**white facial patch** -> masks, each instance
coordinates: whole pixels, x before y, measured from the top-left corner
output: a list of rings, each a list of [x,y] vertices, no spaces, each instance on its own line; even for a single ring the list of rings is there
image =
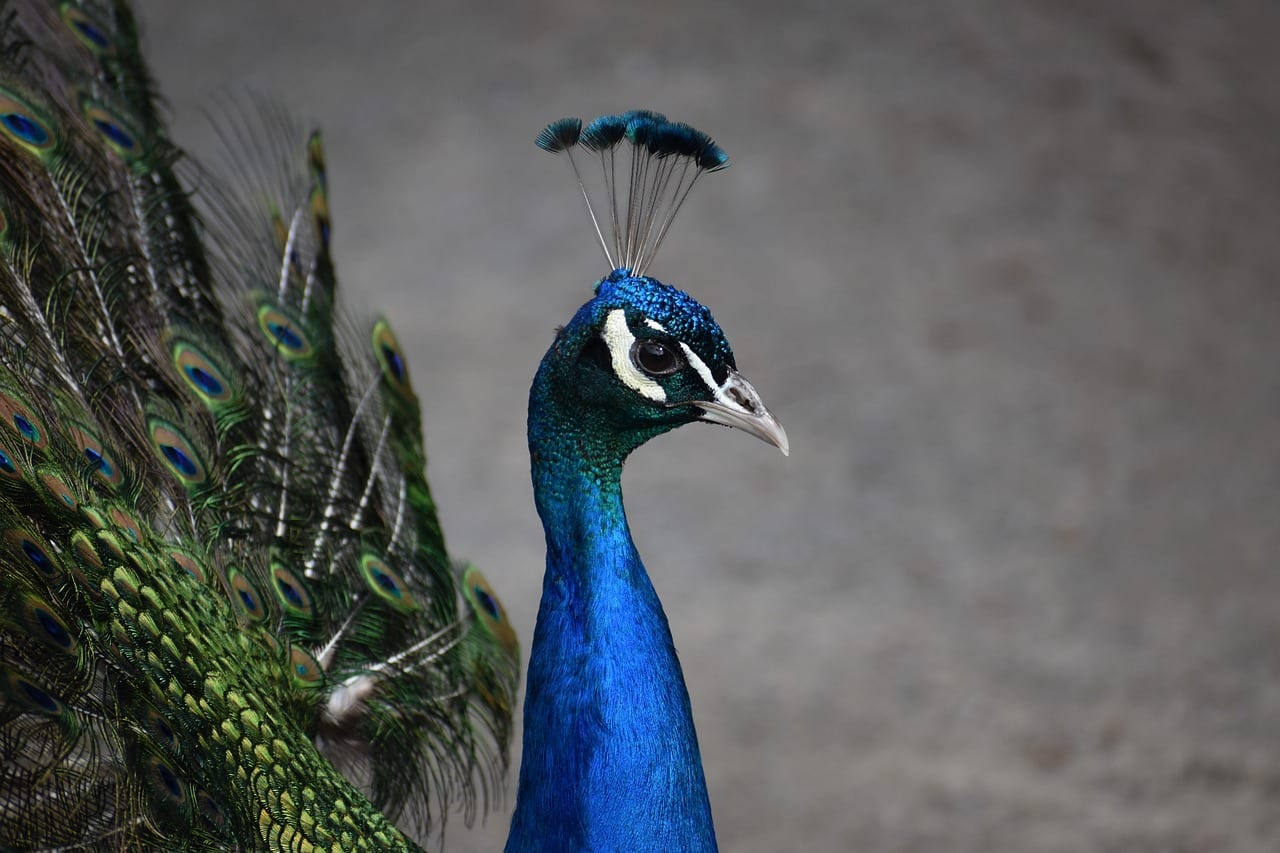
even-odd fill
[[[758,415],[766,410],[753,388],[738,377],[736,373],[730,371],[723,385],[718,385],[707,365],[684,343],[680,342],[680,346],[690,364],[711,392],[713,399],[717,402],[752,415]]]
[[[665,390],[656,382],[639,371],[631,361],[631,352],[636,339],[629,329],[624,309],[614,309],[608,315],[605,322],[602,337],[610,352],[612,367],[615,374],[627,387],[647,398],[659,402],[665,402],[666,398]]]
[[[722,392],[705,362],[685,343],[679,342],[680,347],[689,363],[710,391],[715,399],[722,402],[721,397]]]

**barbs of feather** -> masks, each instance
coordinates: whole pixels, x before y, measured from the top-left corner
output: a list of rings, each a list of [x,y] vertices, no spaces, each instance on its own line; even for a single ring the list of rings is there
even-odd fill
[[[602,250],[611,269],[625,269],[639,277],[648,268],[692,187],[703,173],[721,170],[729,165],[729,158],[710,136],[682,122],[672,122],[658,112],[638,110],[600,116],[584,126],[580,118],[568,117],[549,123],[538,135],[534,143],[546,152],[566,154],[575,175]],[[598,156],[602,188],[592,189],[574,157],[576,147]]]

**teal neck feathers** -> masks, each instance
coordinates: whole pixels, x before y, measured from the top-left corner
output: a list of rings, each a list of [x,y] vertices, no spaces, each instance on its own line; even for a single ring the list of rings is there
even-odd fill
[[[631,538],[623,507],[620,485],[623,446],[588,434],[547,390],[545,361],[530,402],[530,443],[535,496],[547,539],[546,573],[526,687],[524,749],[517,808],[507,850],[715,849],[714,832],[688,697],[665,615]]]

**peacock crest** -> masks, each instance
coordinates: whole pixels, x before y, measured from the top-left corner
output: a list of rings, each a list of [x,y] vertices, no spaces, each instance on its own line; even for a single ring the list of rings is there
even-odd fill
[[[684,123],[668,121],[664,115],[646,109],[599,116],[584,127],[581,119],[569,117],[551,123],[539,133],[534,144],[548,152],[565,154],[571,164],[601,248],[611,269],[623,269],[641,277],[654,258],[681,207],[701,174],[727,168],[730,159],[710,136]],[[586,180],[573,154],[577,148],[598,156],[599,174]]]

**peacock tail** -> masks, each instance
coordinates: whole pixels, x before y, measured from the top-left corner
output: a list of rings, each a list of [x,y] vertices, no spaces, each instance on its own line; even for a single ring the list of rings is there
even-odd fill
[[[420,412],[403,351],[386,319],[354,323],[338,308],[322,142],[267,105],[215,120],[229,153],[223,180],[189,164],[165,135],[130,13],[124,3],[18,1],[0,7],[0,737],[0,849],[411,849],[397,822],[419,836],[458,804],[468,817],[498,794],[506,762],[518,662],[518,644],[500,604],[478,569],[449,560],[426,475]]]

